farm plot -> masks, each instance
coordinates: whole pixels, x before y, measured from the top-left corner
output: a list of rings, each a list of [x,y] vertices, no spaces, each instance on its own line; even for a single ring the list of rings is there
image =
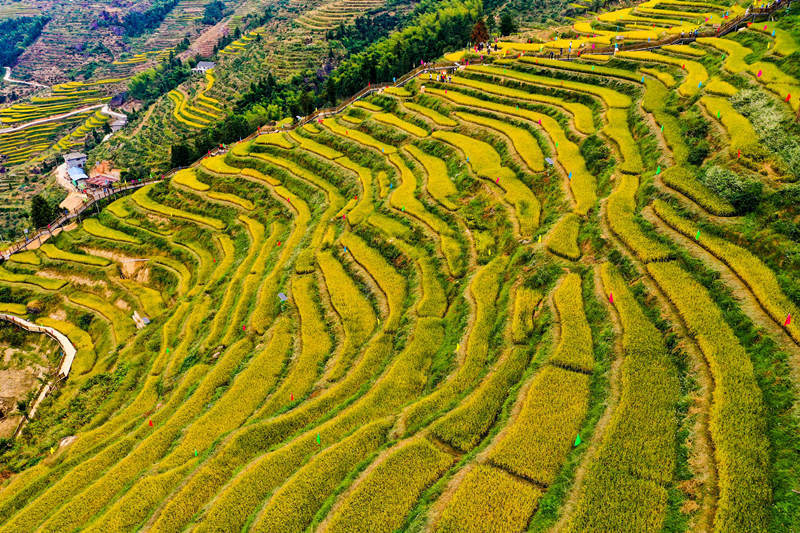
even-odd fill
[[[794,422],[787,417],[796,400],[789,366],[800,342],[790,234],[797,216],[794,187],[771,176],[790,173],[790,159],[738,160],[760,128],[791,122],[790,107],[770,99],[774,122],[760,121],[730,90],[762,91],[785,81],[781,54],[742,56],[738,72],[728,71],[712,44],[702,44],[599,60],[502,59],[463,68],[446,83],[418,76],[399,88],[371,94],[318,121],[250,138],[82,215],[81,223],[9,257],[0,268],[0,307],[64,331],[79,348],[72,372],[40,407],[15,445],[0,452],[9,472],[0,483],[0,533],[24,531],[458,531],[791,530]],[[143,143],[140,151],[163,150],[180,141],[179,127],[198,133],[215,125],[228,106],[223,90],[247,91],[248,85],[231,83],[226,66],[260,58],[262,33],[245,33],[222,52],[219,67],[158,101],[148,127],[164,130],[158,145]],[[628,41],[668,34],[702,16],[740,8],[674,0],[655,0],[575,23],[577,49],[612,41],[618,21]],[[380,6],[367,0],[315,4],[295,25],[325,31]],[[59,106],[100,86],[65,85],[40,105]],[[720,278],[687,253],[686,246],[730,267]],[[194,19],[203,5],[186,0],[169,23]],[[284,43],[287,63],[302,56],[303,42],[293,35]],[[691,92],[686,79],[700,75],[691,60],[716,78]],[[515,45],[531,51],[565,44],[562,39]],[[49,147],[59,129],[48,124],[37,132]],[[158,30],[151,38],[165,46],[175,32]],[[74,123],[98,127],[94,109]],[[12,150],[24,143],[13,137],[0,148]],[[713,181],[724,172],[729,188]]]

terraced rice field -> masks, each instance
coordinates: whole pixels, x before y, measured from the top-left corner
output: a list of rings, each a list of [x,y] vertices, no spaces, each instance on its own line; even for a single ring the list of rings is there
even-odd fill
[[[303,14],[295,20],[295,23],[304,28],[313,31],[324,31],[335,28],[341,24],[347,24],[353,21],[357,17],[372,9],[378,8],[384,6],[384,2],[380,0],[336,0],[336,1],[325,3],[311,11]]]
[[[512,531],[552,529],[572,531],[784,531],[796,525],[800,461],[790,449],[798,433],[796,381],[800,339],[797,321],[796,265],[781,258],[786,236],[752,231],[753,219],[711,179],[713,163],[781,193],[794,176],[781,151],[761,152],[751,146],[765,143],[751,103],[761,94],[774,115],[791,121],[793,110],[744,68],[726,75],[716,40],[688,59],[684,48],[618,56],[597,69],[594,61],[540,62],[519,59],[463,68],[446,84],[422,74],[400,90],[381,91],[329,118],[287,132],[261,135],[120,199],[37,250],[2,265],[0,279],[11,305],[40,301],[39,322],[60,328],[81,347],[71,375],[26,438],[26,467],[0,485],[0,531],[108,531]],[[674,17],[676,23],[718,11],[718,6],[674,0],[615,11],[619,21]],[[198,129],[215,102],[174,92],[174,119]],[[713,150],[697,165],[688,145],[699,121]],[[55,422],[85,397],[86,421],[68,426]],[[702,72],[737,89],[730,97],[695,82]],[[140,330],[130,316],[135,312],[151,321]]]

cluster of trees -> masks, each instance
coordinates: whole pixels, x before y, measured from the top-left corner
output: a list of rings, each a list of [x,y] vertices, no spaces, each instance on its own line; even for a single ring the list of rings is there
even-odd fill
[[[219,0],[214,0],[204,6],[204,15],[201,22],[206,25],[213,25],[220,21],[225,15],[225,4]]]
[[[338,27],[327,31],[326,39],[330,41],[337,41],[344,47],[348,54],[358,53],[382,37],[389,34],[402,24],[405,18],[399,11],[394,12],[381,12],[377,14],[368,13],[362,16],[357,17],[352,25],[345,25],[341,22]]]
[[[470,31],[481,12],[481,0],[423,0],[406,20],[407,27],[381,39],[381,32],[372,32],[369,28],[369,18],[365,18],[358,27],[334,30],[336,34],[344,37],[353,48],[362,50],[349,55],[327,79],[322,71],[301,73],[288,80],[277,80],[271,73],[252,83],[237,101],[233,113],[212,127],[171,146],[170,163],[172,167],[186,166],[220,144],[234,142],[247,136],[264,123],[288,116],[305,116],[319,107],[334,105],[341,98],[350,96],[371,82],[387,81],[400,76],[419,64],[420,60],[429,61],[449,51],[465,46],[469,39]],[[191,65],[172,59],[159,67],[137,74],[129,85],[129,94],[135,99],[152,100],[175,87],[189,75]],[[142,166],[132,166],[122,175],[126,179],[146,178],[151,173],[150,169]],[[379,18],[386,24],[400,24],[400,18]]]
[[[48,16],[39,16],[37,17],[22,17],[0,21],[0,67],[5,66],[12,66],[18,57],[25,49],[29,45],[40,35],[42,30],[50,19]]]
[[[326,85],[326,98],[331,104],[339,98],[353,94],[371,82],[382,82],[391,80],[420,65],[420,61],[429,61],[440,56],[445,52],[454,50],[465,46],[469,40],[471,31],[481,12],[481,0],[451,0],[438,3],[423,1],[417,9],[422,8],[426,10],[415,17],[413,22],[405,28],[374,44],[362,52],[352,55],[341,63],[328,79]]]
[[[101,27],[110,26],[121,26],[124,30],[125,35],[131,37],[136,37],[153,30],[158,27],[165,18],[179,2],[179,0],[163,0],[154,2],[149,8],[144,11],[132,11],[127,14],[120,20],[116,14],[103,13],[101,19],[96,22],[97,26]]]
[[[30,215],[31,222],[34,228],[40,228],[45,227],[53,221],[58,215],[58,207],[50,204],[45,198],[40,195],[35,195],[32,199]]]
[[[148,104],[178,86],[191,75],[191,69],[195,63],[192,59],[183,62],[171,53],[169,59],[154,68],[148,69],[136,74],[128,84],[128,93],[131,98],[141,100]]]

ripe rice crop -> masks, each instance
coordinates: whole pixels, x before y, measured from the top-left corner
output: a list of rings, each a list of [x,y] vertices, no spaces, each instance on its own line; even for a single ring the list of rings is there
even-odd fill
[[[622,163],[619,168],[623,172],[634,174],[638,174],[644,171],[644,167],[638,147],[631,134],[630,128],[628,126],[628,115],[627,110],[612,108],[607,110],[606,115],[608,123],[603,129],[602,132],[614,141],[618,148],[622,157]]]
[[[10,271],[0,266],[0,281],[4,282],[30,284],[40,287],[43,289],[52,291],[60,289],[67,284],[67,280],[47,278],[26,274],[18,274]]]
[[[185,186],[197,191],[206,191],[210,189],[209,185],[200,181],[197,177],[196,171],[192,168],[179,170],[172,178],[172,181],[177,184]]]
[[[205,169],[217,174],[224,174],[226,175],[231,174],[235,175],[240,173],[242,169],[228,165],[225,161],[225,156],[221,155],[209,157],[201,159],[201,166]]]
[[[392,332],[398,327],[402,314],[406,291],[406,281],[386,260],[382,255],[353,233],[345,233],[340,237],[342,243],[346,246],[348,251],[353,257],[375,280],[380,288],[386,296],[390,313],[386,319],[385,332]]]
[[[736,111],[727,99],[708,95],[704,95],[700,100],[710,116],[717,117],[719,113],[719,118],[724,126],[730,138],[730,152],[735,154],[738,150],[742,150],[744,154],[748,153],[759,145],[759,139],[754,130],[749,120]]]
[[[500,469],[487,465],[475,464],[458,484],[439,521],[434,527],[434,531],[446,533],[480,533],[486,531],[487,525],[491,523],[492,531],[498,533],[512,533],[524,530],[529,518],[543,494],[540,489],[515,477]]]
[[[309,525],[316,512],[322,505],[327,497],[357,465],[384,443],[388,432],[392,425],[392,418],[386,418],[363,427],[349,437],[318,454],[314,459],[300,469],[283,485],[273,494],[264,510],[253,525],[253,531],[270,532],[302,531]]]
[[[231,203],[248,211],[252,211],[255,206],[251,201],[233,194],[214,191],[210,191],[207,195],[210,198],[221,201]]]
[[[469,160],[469,164],[477,175],[494,183],[505,191],[505,198],[514,206],[520,225],[520,232],[524,235],[530,236],[539,224],[540,206],[538,200],[529,188],[517,178],[512,170],[502,165],[500,156],[492,146],[482,141],[454,132],[437,130],[433,133],[433,137],[444,141],[461,150]]]
[[[601,267],[601,275],[605,294],[613,295],[613,305],[617,312],[623,331],[622,343],[624,354],[621,371],[621,386],[619,403],[613,413],[596,460],[603,468],[627,473],[637,478],[667,484],[672,480],[675,464],[675,445],[677,424],[675,410],[680,397],[680,390],[677,371],[659,332],[643,313],[641,308],[628,289],[628,283],[605,262]]]
[[[404,212],[406,212],[418,218],[429,226],[442,237],[451,235],[452,231],[440,218],[435,216],[429,212],[421,202],[416,198],[414,193],[416,189],[416,178],[400,156],[396,154],[390,154],[389,159],[400,171],[401,184],[396,188],[389,198],[391,206]]]
[[[88,234],[105,239],[127,243],[135,244],[139,244],[141,241],[136,237],[114,229],[104,226],[95,218],[84,219],[82,227]]]
[[[152,200],[148,195],[149,190],[154,186],[152,184],[141,188],[131,195],[132,200],[143,209],[150,211],[172,218],[178,218],[209,226],[217,230],[221,230],[225,227],[225,223],[221,220],[193,213],[163,205]]]
[[[358,107],[374,112],[382,111],[382,108],[378,106],[364,100],[358,100],[352,104],[353,106]]]
[[[333,118],[328,118],[323,120],[323,124],[336,134],[345,137],[354,141],[381,151],[382,153],[391,154],[397,151],[396,146],[388,145],[356,129],[351,129],[341,125]]]
[[[531,171],[540,172],[544,170],[544,157],[536,139],[527,131],[523,129],[502,121],[489,118],[479,115],[475,115],[461,112],[457,112],[456,115],[463,120],[480,124],[501,132],[508,136],[511,140],[516,150]]]
[[[376,324],[375,317],[372,308],[353,281],[347,274],[339,262],[328,252],[322,252],[317,255],[317,260],[322,271],[327,289],[333,306],[341,319],[345,334],[350,338],[345,340],[353,346],[358,346],[363,343]]]
[[[57,320],[47,317],[40,317],[35,321],[40,325],[53,328],[66,335],[77,351],[70,370],[71,375],[81,375],[90,372],[94,366],[96,358],[94,344],[90,335],[73,324],[62,320]]]
[[[450,376],[446,382],[429,395],[420,400],[410,407],[404,415],[407,427],[414,427],[426,420],[433,414],[448,407],[459,395],[463,394],[477,383],[493,355],[489,352],[488,344],[497,311],[496,302],[499,293],[501,277],[508,262],[507,257],[497,256],[492,261],[479,269],[470,282],[469,288],[471,295],[475,302],[475,318],[468,339],[462,363],[456,372]]]
[[[290,149],[294,146],[287,139],[285,133],[277,132],[279,133],[263,134],[259,135],[254,139],[255,144],[262,144],[279,146],[280,148]]]
[[[484,93],[488,93],[510,98],[514,98],[543,103],[559,107],[564,109],[574,117],[575,128],[580,132],[586,134],[591,134],[595,132],[595,127],[591,109],[583,104],[575,102],[569,102],[554,96],[538,94],[490,83],[483,82],[467,78],[455,77],[452,84],[465,86],[479,90]]]
[[[525,339],[533,332],[534,324],[534,314],[537,306],[542,298],[541,293],[533,289],[521,286],[517,288],[515,295],[511,328],[512,338],[515,343],[524,343]]]
[[[23,251],[13,254],[9,259],[10,263],[11,262],[29,265],[37,265],[41,264],[41,261],[34,251]]]
[[[781,56],[789,56],[800,49],[798,43],[790,32],[778,27],[775,22],[770,21],[763,24],[755,24],[749,29],[770,35],[774,32],[774,45],[772,49],[775,53]]]
[[[694,201],[709,212],[719,216],[731,216],[735,214],[735,208],[727,201],[723,199],[705,186],[705,185],[692,175],[692,171],[685,167],[679,166],[675,166],[665,170],[661,175],[661,178],[666,185],[682,193]]]
[[[535,85],[539,85],[586,93],[598,97],[604,101],[607,106],[614,107],[626,108],[631,106],[631,99],[626,95],[607,88],[586,83],[563,80],[540,75],[529,74],[525,72],[518,71],[485,66],[468,66],[467,69],[470,70],[502,77],[506,77]]]
[[[719,479],[719,498],[714,523],[715,530],[738,531],[766,531],[772,494],[768,474],[769,457],[766,421],[761,391],[756,382],[751,361],[706,290],[675,262],[647,264],[647,269],[676,308],[706,359],[715,385],[709,425]]]
[[[604,262],[600,269],[605,293],[612,294],[623,330],[622,344],[624,351],[619,405],[615,408],[596,457],[588,469],[575,512],[569,522],[568,531],[635,529],[642,531],[660,531],[664,521],[667,493],[658,483],[667,483],[672,479],[675,460],[675,407],[679,397],[679,386],[675,369],[655,327],[648,320],[628,290],[627,283]],[[634,509],[648,509],[648,513],[636,513]]]
[[[355,533],[364,532],[376,533],[394,531],[403,524],[405,517],[421,492],[436,480],[451,466],[455,459],[438,448],[422,437],[417,437],[407,442],[402,443],[388,452],[388,456],[358,482],[345,497],[339,506],[332,511],[328,528],[332,533],[341,532]]]
[[[132,297],[135,297],[141,304],[144,316],[151,318],[160,315],[163,310],[164,303],[159,291],[153,289],[131,280],[125,279],[119,280],[129,291]]]
[[[580,215],[586,215],[596,202],[596,185],[594,177],[587,171],[584,160],[580,153],[578,146],[569,140],[556,120],[546,115],[493,102],[479,99],[450,90],[444,95],[444,91],[428,88],[427,92],[450,100],[459,104],[496,111],[521,117],[534,121],[541,120],[542,126],[553,141],[558,144],[557,150],[559,162],[563,165],[566,172],[574,174],[570,181],[570,187],[576,202],[575,212]],[[437,131],[431,136],[436,137],[447,132]]]
[[[472,450],[480,441],[493,423],[509,391],[521,376],[528,362],[528,356],[524,347],[515,346],[508,349],[495,368],[471,394],[456,407],[432,425],[431,432],[439,439],[464,452]]]
[[[694,47],[689,45],[666,45],[660,48],[665,51],[677,54],[686,55],[696,57],[702,57],[706,55],[706,53],[703,49]]]
[[[708,78],[708,74],[705,68],[702,64],[695,61],[672,57],[647,51],[620,51],[615,55],[618,57],[642,61],[662,63],[679,67],[685,66],[687,71],[687,75],[682,84],[677,88],[680,95],[687,97],[693,96],[701,90],[700,83],[706,84]]]
[[[110,322],[113,333],[117,343],[121,342],[132,336],[135,330],[133,321],[123,310],[104,299],[92,293],[84,292],[77,292],[69,295],[68,299],[72,302],[96,312]]]
[[[783,324],[787,315],[798,316],[796,307],[781,289],[773,271],[756,256],[745,248],[736,245],[722,238],[709,233],[705,233],[694,241],[730,267],[750,289],[769,315],[779,324]],[[660,200],[655,200],[654,209],[660,218],[675,230],[690,238],[695,238],[700,228],[694,222],[682,217],[671,206]],[[794,320],[787,327],[788,332],[796,341],[800,342],[800,328]]]
[[[50,259],[62,261],[68,261],[90,265],[102,267],[109,265],[112,262],[108,259],[91,255],[75,253],[64,251],[49,243],[44,243],[40,248],[41,252]]]
[[[402,97],[410,97],[411,93],[403,87],[386,87],[383,91],[388,94],[395,96]]]
[[[14,315],[21,316],[26,314],[27,310],[26,306],[22,304],[12,303],[8,303],[2,302],[0,305],[0,313],[12,314]]]
[[[545,364],[534,376],[526,389],[519,414],[510,423],[504,435],[489,453],[489,462],[516,475],[547,486],[553,482],[569,452],[584,418],[588,404],[589,386],[589,376]]]
[[[666,87],[670,88],[674,87],[676,82],[673,76],[667,72],[656,69],[656,68],[643,67],[639,69],[642,72],[650,75],[654,77],[663,83]]]
[[[404,102],[403,104],[406,108],[423,115],[435,122],[438,126],[452,127],[457,125],[456,121],[432,109],[412,102]],[[379,110],[380,108],[375,109]]]
[[[293,130],[287,134],[304,149],[310,151],[328,159],[336,159],[342,157],[342,153],[334,149],[305,137],[300,135]]]
[[[639,181],[637,176],[629,174],[622,174],[618,179],[618,184],[614,190],[609,196],[606,206],[606,216],[610,228],[618,238],[629,247],[640,260],[647,262],[668,260],[671,256],[671,252],[666,246],[646,235],[635,220],[636,202],[635,198]]]
[[[429,133],[425,130],[390,113],[374,113],[372,118],[380,122],[394,126],[403,130],[413,135],[420,137],[426,137]]]
[[[714,77],[709,82],[706,86],[706,92],[722,96],[730,97],[735,95],[739,92],[734,86],[718,78]]]
[[[689,150],[684,141],[682,133],[677,118],[665,111],[666,100],[668,97],[669,93],[663,84],[653,80],[648,79],[645,83],[646,89],[642,103],[642,107],[647,111],[653,114],[657,124],[664,127],[662,133],[666,143],[672,151],[676,164],[680,165],[686,163],[689,154]]]
[[[524,63],[540,65],[548,67],[590,74],[593,73],[600,76],[616,77],[633,81],[639,81],[640,77],[634,72],[622,69],[589,65],[572,61],[567,61],[523,56],[519,60]]]
[[[458,193],[457,189],[449,177],[446,165],[444,161],[436,157],[429,155],[410,143],[406,148],[411,155],[421,163],[427,175],[426,188],[433,198],[448,209],[455,209],[456,205],[449,199],[452,197],[456,197]]]
[[[553,364],[577,371],[591,372],[594,366],[593,349],[591,331],[585,317],[580,276],[574,272],[566,275],[554,293],[554,302],[560,321],[560,339],[549,361]]]
[[[723,63],[723,68],[729,72],[734,73],[738,73],[746,70],[749,67],[744,58],[750,54],[752,50],[732,40],[720,38],[702,37],[697,39],[698,43],[711,46],[725,53],[725,59]]]
[[[555,225],[548,236],[547,241],[547,248],[553,253],[560,256],[574,261],[580,258],[581,253],[577,242],[580,225],[580,220],[578,216],[573,213],[566,213]]]

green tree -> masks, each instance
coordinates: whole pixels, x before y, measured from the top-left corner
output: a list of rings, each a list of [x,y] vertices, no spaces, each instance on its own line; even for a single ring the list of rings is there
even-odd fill
[[[508,35],[517,31],[517,26],[516,22],[509,11],[502,14],[500,22],[500,32],[502,36]]]
[[[186,166],[194,159],[194,155],[190,147],[185,144],[182,143],[171,146],[171,165],[173,168]]]
[[[49,203],[40,195],[35,195],[32,199],[30,217],[34,227],[39,228],[47,226],[53,220],[53,210]]]

